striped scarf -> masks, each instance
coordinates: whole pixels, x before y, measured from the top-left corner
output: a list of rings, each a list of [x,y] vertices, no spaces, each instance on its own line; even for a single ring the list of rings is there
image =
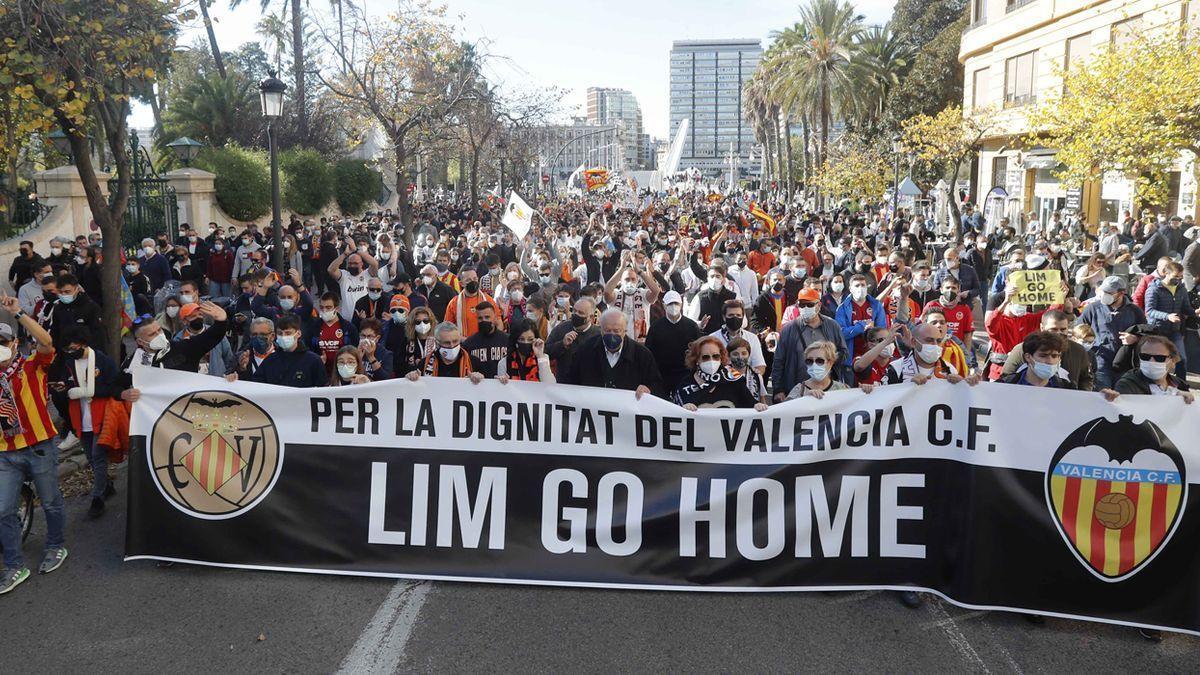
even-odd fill
[[[525,381],[541,381],[538,370],[537,357],[531,352],[528,357],[522,358],[518,350],[509,353],[506,371],[510,378]]]
[[[7,368],[0,375],[0,429],[5,437],[13,437],[23,434],[23,428],[15,400],[14,385],[13,380],[21,371],[25,363],[25,357],[17,354]]]

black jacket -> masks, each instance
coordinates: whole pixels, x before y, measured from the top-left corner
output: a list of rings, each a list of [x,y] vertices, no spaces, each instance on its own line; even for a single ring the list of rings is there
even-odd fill
[[[300,345],[293,351],[287,352],[277,349],[268,357],[248,379],[255,382],[300,388],[319,387],[326,386],[327,380],[326,369],[319,356]]]
[[[1151,381],[1143,375],[1140,368],[1132,368],[1124,373],[1116,383],[1114,389],[1122,394],[1141,395],[1151,395]],[[1183,391],[1190,390],[1187,382],[1178,378],[1174,374],[1168,373],[1167,377],[1171,384]]]
[[[653,322],[649,328],[645,344],[658,366],[659,373],[664,385],[664,391],[674,391],[680,380],[690,373],[683,362],[688,346],[702,335],[695,321],[683,316],[674,324],[665,316]]]
[[[426,302],[438,321],[443,321],[449,303],[456,295],[452,288],[439,280],[435,280],[435,283],[432,288],[428,287],[423,284],[416,286],[417,290],[424,294]]]
[[[609,367],[605,346],[599,334],[586,339],[573,356],[567,370],[560,379],[564,383],[617,389],[634,390],[643,385],[656,395],[663,396],[663,382],[653,356],[645,346],[627,337],[623,338],[622,350],[615,366]]]
[[[77,293],[73,303],[65,304],[61,300],[56,301],[52,309],[52,321],[49,328],[55,348],[61,351],[66,346],[63,337],[69,327],[78,326],[87,332],[90,345],[101,346],[105,344],[105,337],[102,322],[103,318],[100,306],[89,297],[85,292]]]
[[[1158,259],[1169,254],[1169,242],[1161,226],[1144,242],[1142,248],[1133,256],[1142,270],[1154,270]]]
[[[197,335],[186,337],[177,337],[170,340],[170,347],[165,354],[155,356],[153,367],[197,373],[200,361],[226,336],[229,328],[228,320],[214,322],[210,327]],[[123,384],[128,387],[131,381],[128,371],[134,355],[132,353],[122,366],[126,380]]]

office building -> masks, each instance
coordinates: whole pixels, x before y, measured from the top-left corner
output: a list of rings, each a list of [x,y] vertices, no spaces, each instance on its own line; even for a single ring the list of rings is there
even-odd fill
[[[545,125],[521,129],[515,132],[519,143],[533,147],[535,155],[540,156],[543,175],[552,175],[557,182],[565,179],[581,165],[588,167],[614,167],[622,158],[624,151],[620,142],[622,138],[621,129],[616,123],[591,125],[585,117],[573,117],[571,124]]]
[[[758,39],[716,39],[674,41],[670,57],[670,132],[672,139],[684,118],[691,120],[684,144],[679,170],[695,167],[708,177],[727,175],[731,154],[740,179],[759,175],[760,163],[750,159],[756,148],[753,129],[744,116],[742,102],[742,90],[756,68],[763,51]]]
[[[620,168],[628,171],[645,169],[647,160],[645,155],[642,111],[635,97],[628,90],[615,88],[589,87],[586,92],[586,105],[587,123],[593,126],[620,125],[621,166],[611,168]]]

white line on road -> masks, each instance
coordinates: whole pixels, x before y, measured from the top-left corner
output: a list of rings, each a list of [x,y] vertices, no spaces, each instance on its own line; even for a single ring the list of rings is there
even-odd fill
[[[965,661],[978,671],[985,673],[991,673],[982,659],[953,619],[939,602],[931,598],[926,598],[925,607],[937,619],[936,624],[944,632],[950,643]]]
[[[400,581],[394,586],[339,667],[338,673],[369,674],[390,674],[396,671],[404,656],[404,652],[419,612],[431,589],[431,582]]]

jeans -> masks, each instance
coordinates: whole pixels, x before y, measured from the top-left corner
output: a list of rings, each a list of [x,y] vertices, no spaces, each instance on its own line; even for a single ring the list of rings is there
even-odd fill
[[[108,454],[106,448],[97,446],[95,432],[83,432],[80,437],[81,445],[89,461],[94,475],[91,496],[95,498],[102,498],[109,483],[108,470]]]
[[[1102,362],[1098,361],[1096,371],[1094,377],[1094,388],[1097,392],[1103,389],[1110,389],[1114,387],[1116,380],[1111,365],[1107,365]]]
[[[209,283],[209,293],[211,298],[215,299],[231,297],[232,287],[230,282],[223,283],[214,281]]]
[[[6,569],[19,569],[24,566],[22,557],[20,524],[17,513],[21,485],[26,480],[31,480],[41,502],[47,523],[46,550],[64,547],[65,515],[63,497],[58,485],[57,446],[52,439],[18,451],[0,452],[0,546],[3,550],[4,565]]]
[[[1179,378],[1186,381],[1187,377],[1187,367],[1186,348],[1183,332],[1177,332],[1171,338],[1177,348],[1179,356],[1179,361],[1175,370],[1175,375]]]

